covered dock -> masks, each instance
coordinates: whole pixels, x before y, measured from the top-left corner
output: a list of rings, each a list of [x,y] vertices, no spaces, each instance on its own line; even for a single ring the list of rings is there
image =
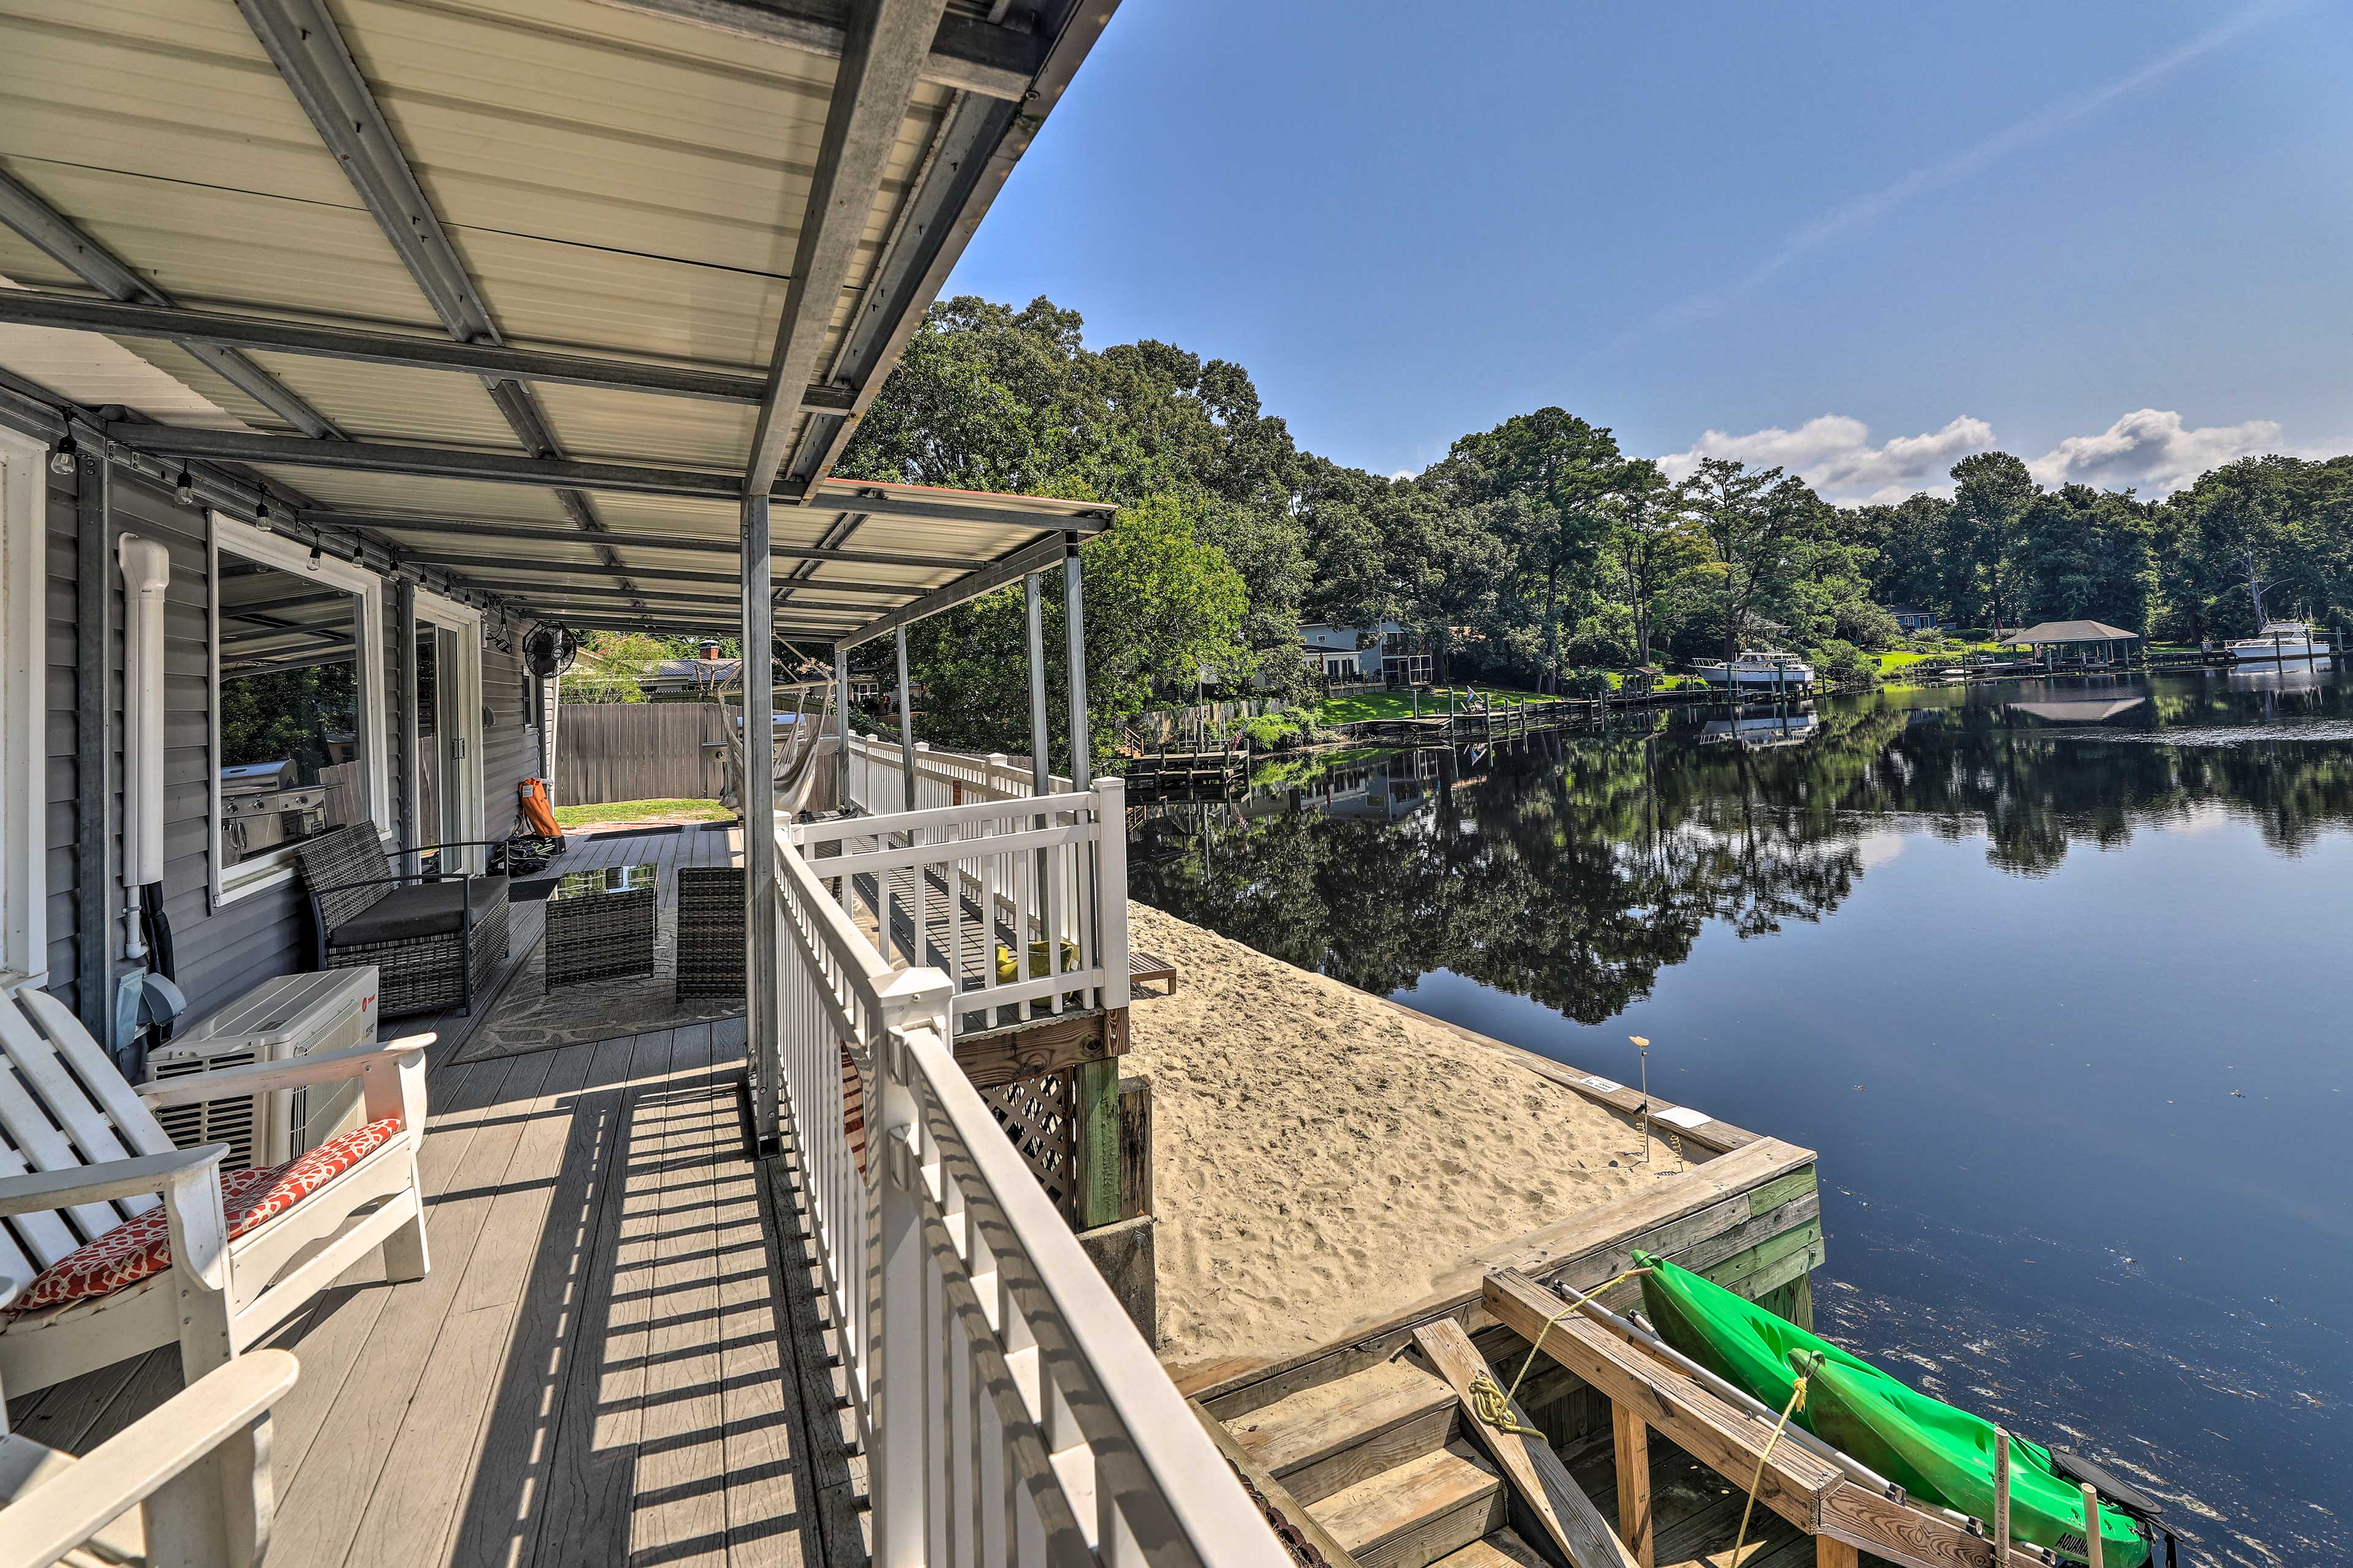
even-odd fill
[[[2053,668],[2061,662],[2105,665],[2130,664],[2142,638],[2139,634],[2089,618],[2042,622],[2002,636],[2000,640],[2006,646],[2025,647]]]

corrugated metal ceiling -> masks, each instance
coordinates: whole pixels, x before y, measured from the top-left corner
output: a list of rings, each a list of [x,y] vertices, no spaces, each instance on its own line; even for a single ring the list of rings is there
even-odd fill
[[[329,0],[326,9],[474,291],[507,343],[763,374],[775,350],[839,85],[835,59],[616,5],[569,0]],[[0,167],[178,308],[445,335],[441,320],[257,34],[229,0],[0,0]],[[598,491],[579,543],[389,527],[376,536],[411,560],[470,562],[458,575],[527,607],[533,596],[613,605],[731,596],[727,583],[626,579],[630,568],[733,574],[729,555],[670,549],[631,536],[733,542],[738,508],[725,500]],[[809,306],[824,321],[818,376],[837,363],[869,281],[900,248],[934,287],[998,185],[988,179],[948,208],[957,224],[907,222],[954,189],[938,152],[963,92],[920,79],[908,91],[854,229],[839,291]],[[514,453],[525,447],[476,376],[253,349],[250,361],[355,439]],[[756,408],[582,385],[533,384],[528,395],[563,457],[741,473],[752,457]],[[988,563],[1070,526],[1096,527],[1103,510],[957,496],[957,519],[862,514],[845,493],[773,510],[775,543]],[[549,530],[577,526],[554,489],[262,461],[249,471],[324,510]],[[1043,45],[1029,101],[985,155],[1017,157],[1108,16],[1108,4],[953,2],[950,16]],[[289,423],[203,358],[165,342],[115,340],[250,430],[291,436]],[[805,574],[808,595],[851,582],[928,593],[964,575],[952,566],[779,561],[777,575]],[[0,274],[51,294],[89,296],[92,285],[14,232],[0,228]],[[888,607],[797,606],[788,595],[779,626],[837,636]],[[792,412],[790,452],[807,424],[839,420]],[[887,342],[899,321],[860,321]],[[178,409],[138,410],[170,424]],[[843,395],[871,396],[880,376]]]

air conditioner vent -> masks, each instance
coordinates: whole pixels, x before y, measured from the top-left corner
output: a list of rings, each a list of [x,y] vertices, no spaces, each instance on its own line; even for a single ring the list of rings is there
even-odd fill
[[[177,1148],[186,1149],[215,1143],[227,1143],[229,1151],[220,1165],[224,1171],[254,1166],[255,1096],[245,1094],[163,1109],[156,1112],[158,1122]],[[250,1065],[259,1058],[247,1050],[208,1058],[155,1060],[153,1065],[156,1079],[165,1080],[213,1069]]]

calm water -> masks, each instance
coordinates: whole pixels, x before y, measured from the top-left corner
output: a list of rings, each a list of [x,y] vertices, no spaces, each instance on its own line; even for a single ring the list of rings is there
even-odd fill
[[[1634,1081],[1633,1033],[1651,1037],[1651,1083],[1672,1099],[1820,1151],[1829,1264],[1815,1279],[1820,1327],[1936,1394],[2116,1463],[2169,1500],[2190,1563],[2353,1562],[2353,684],[2296,673],[2283,679],[2200,673],[2112,683],[2019,682],[1831,700],[1777,721],[1655,714],[1505,750],[1360,757],[1261,781],[1246,802],[1163,807],[1134,845],[1137,896],[1250,945],[1574,1065]]]

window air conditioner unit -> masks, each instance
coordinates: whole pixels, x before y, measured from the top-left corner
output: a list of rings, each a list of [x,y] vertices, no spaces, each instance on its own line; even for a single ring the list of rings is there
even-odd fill
[[[377,969],[368,966],[315,973],[288,974],[262,983],[149,1054],[150,1073],[160,1081],[221,1068],[342,1051],[374,1044],[376,1033]],[[356,1080],[206,1100],[158,1110],[157,1119],[176,1147],[188,1148],[216,1142],[229,1145],[223,1170],[282,1164],[361,1122],[361,1087]]]

